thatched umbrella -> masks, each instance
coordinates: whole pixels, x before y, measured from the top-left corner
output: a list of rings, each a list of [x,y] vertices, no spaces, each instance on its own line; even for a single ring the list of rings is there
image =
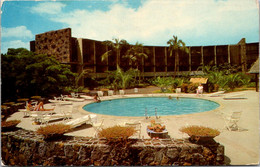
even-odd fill
[[[255,74],[256,90],[258,93],[258,89],[259,77],[259,57],[255,62],[250,69],[248,73],[253,74]]]

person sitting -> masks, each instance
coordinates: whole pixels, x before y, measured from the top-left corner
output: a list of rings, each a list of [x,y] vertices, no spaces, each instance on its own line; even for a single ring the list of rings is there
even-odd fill
[[[147,128],[150,130],[152,130],[156,132],[161,132],[165,129],[165,125],[162,126],[160,123],[156,123],[155,120],[151,120],[151,124],[149,127],[149,124]]]
[[[44,109],[43,102],[41,101],[34,109],[34,111],[53,111],[54,109],[55,108],[49,109]]]
[[[32,101],[28,102],[28,103],[26,107],[26,110],[29,111],[33,111],[34,109],[34,107],[32,105]]]
[[[100,97],[97,95],[94,96],[94,101],[97,102],[101,102]]]
[[[196,88],[196,93],[197,95],[201,94],[202,96],[203,91],[203,87],[200,83],[197,89]]]

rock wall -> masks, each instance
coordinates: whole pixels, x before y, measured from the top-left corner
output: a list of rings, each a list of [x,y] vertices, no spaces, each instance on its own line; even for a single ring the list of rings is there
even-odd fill
[[[27,131],[22,129],[11,132],[2,132],[2,160],[6,165],[29,166],[43,165],[46,166],[86,166],[93,165],[97,166],[128,165],[140,166],[141,165],[224,165],[224,146],[217,143],[206,145],[200,145],[191,143],[187,140],[161,139],[148,139],[140,140],[134,139],[130,140],[131,144],[126,147],[106,145],[106,139],[97,139],[85,137],[81,137],[65,136],[61,139],[54,141],[47,141],[42,140],[42,136],[38,135],[31,131]]]
[[[67,29],[56,30],[58,31],[51,31],[44,33],[36,35],[35,40],[35,52],[38,54],[43,54],[52,55],[56,57],[56,59],[62,63],[70,63],[71,56],[72,52],[71,43],[71,29],[69,28],[65,28]]]

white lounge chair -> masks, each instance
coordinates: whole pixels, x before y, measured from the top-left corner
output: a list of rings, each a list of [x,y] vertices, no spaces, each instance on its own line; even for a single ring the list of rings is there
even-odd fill
[[[70,121],[65,123],[66,125],[70,125],[72,127],[70,128],[75,128],[84,124],[88,122],[89,120],[89,115],[84,115],[86,116],[81,117],[71,120]]]
[[[175,91],[177,93],[181,93],[181,88],[176,88]]]
[[[78,98],[79,96],[79,94],[77,93],[72,92],[71,95],[73,98]]]
[[[119,90],[119,94],[122,95],[126,94],[125,93],[125,91],[123,90]]]
[[[65,98],[64,96],[64,100],[72,101],[77,102],[82,102],[86,99],[80,98],[66,97]]]
[[[92,100],[95,99],[91,96],[84,95],[80,95],[80,97],[85,99],[86,100]]]
[[[50,99],[49,102],[58,104],[69,105],[73,103],[69,101],[62,100],[62,98],[58,97],[59,98],[55,97],[54,96],[54,100]]]
[[[108,90],[108,96],[112,96],[113,94],[113,90]]]
[[[236,100],[247,99],[245,97],[245,93],[229,93],[231,94],[226,94],[224,98],[222,99],[227,100]]]
[[[72,118],[72,111],[73,107],[72,105],[70,106],[66,106],[66,108],[61,108],[63,107],[59,106],[56,108],[55,107],[55,111],[37,111],[37,114],[32,116],[35,122],[38,122],[42,124],[47,124],[51,121],[61,119],[64,121],[69,119]],[[54,112],[56,113],[53,113]]]
[[[142,126],[141,122],[137,122],[133,123],[125,122],[125,124],[123,125],[130,127],[134,127],[136,131],[136,133],[137,133],[139,138],[141,138],[141,130]]]
[[[97,95],[100,97],[102,97],[104,95],[103,91],[97,91]]]
[[[138,88],[134,88],[134,93],[138,93]]]
[[[226,128],[231,131],[232,130],[239,130],[239,128],[237,124],[240,119],[242,112],[240,111],[238,112],[234,112],[230,115],[232,116],[223,116],[225,123],[225,128]]]
[[[222,95],[226,92],[224,91],[219,91],[217,92],[216,92],[209,94],[209,97],[215,97],[224,96]]]

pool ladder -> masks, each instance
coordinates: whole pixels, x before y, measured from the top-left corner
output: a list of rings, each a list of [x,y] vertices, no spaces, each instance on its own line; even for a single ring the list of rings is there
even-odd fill
[[[147,108],[145,108],[145,114],[144,114],[146,119],[149,119],[150,117],[149,115],[148,117]],[[157,108],[155,108],[155,118],[158,119],[161,117],[159,116],[158,116],[157,112]]]

